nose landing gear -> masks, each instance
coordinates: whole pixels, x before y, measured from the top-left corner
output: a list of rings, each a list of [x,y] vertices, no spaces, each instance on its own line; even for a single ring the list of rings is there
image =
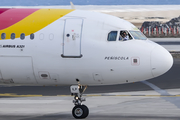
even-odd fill
[[[77,85],[73,85],[70,87],[71,93],[73,96],[74,94],[74,98],[73,102],[75,106],[72,110],[72,114],[74,117],[74,118],[78,119],[82,119],[87,117],[89,114],[89,110],[87,106],[82,104],[83,101],[85,101],[85,98],[82,98],[83,92],[86,90],[87,86],[83,87],[85,86]]]

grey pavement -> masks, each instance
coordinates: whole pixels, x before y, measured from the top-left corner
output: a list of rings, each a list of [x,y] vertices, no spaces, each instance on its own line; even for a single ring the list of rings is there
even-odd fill
[[[180,101],[180,97],[167,97],[145,96],[92,96],[87,98],[85,104],[89,107],[90,113],[87,119],[88,120],[94,119],[99,120],[110,120],[108,119],[116,120],[120,120],[118,119],[125,120],[161,120],[165,119],[170,120],[180,120],[180,108],[168,100],[172,100],[175,103]],[[65,120],[74,119],[71,114],[71,109],[73,108],[72,99],[74,97],[65,97],[58,96],[54,97],[36,97],[14,98],[1,98],[0,103],[0,120],[58,120],[63,119]]]

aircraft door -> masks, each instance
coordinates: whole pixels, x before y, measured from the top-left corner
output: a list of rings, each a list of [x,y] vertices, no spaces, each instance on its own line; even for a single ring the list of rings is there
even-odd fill
[[[63,45],[63,50],[62,57],[69,58],[80,58],[82,57],[81,52],[81,43],[82,33],[83,23],[83,19],[77,18],[74,18],[70,19],[66,19],[65,22],[64,34]]]

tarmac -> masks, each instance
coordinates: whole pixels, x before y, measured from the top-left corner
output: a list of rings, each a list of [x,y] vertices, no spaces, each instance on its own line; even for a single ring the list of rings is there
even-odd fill
[[[180,38],[148,38],[151,40],[161,45],[169,51],[172,52],[180,52]]]

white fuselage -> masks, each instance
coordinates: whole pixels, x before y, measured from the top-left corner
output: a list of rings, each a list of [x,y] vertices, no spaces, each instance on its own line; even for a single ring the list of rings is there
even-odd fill
[[[153,42],[149,40],[137,40],[133,39],[128,41],[119,41],[117,36],[116,41],[107,41],[108,33],[111,31],[118,31],[118,35],[120,30],[138,30],[130,23],[118,18],[111,16],[93,12],[75,10],[33,34],[36,37],[32,41],[28,35],[24,40],[17,38],[14,40],[0,40],[0,80],[1,84],[9,84],[40,85],[66,85],[77,84],[77,80],[82,85],[97,85],[120,84],[128,82],[133,82],[140,81],[156,77],[166,72],[171,68],[173,61],[171,56],[167,50]]]

